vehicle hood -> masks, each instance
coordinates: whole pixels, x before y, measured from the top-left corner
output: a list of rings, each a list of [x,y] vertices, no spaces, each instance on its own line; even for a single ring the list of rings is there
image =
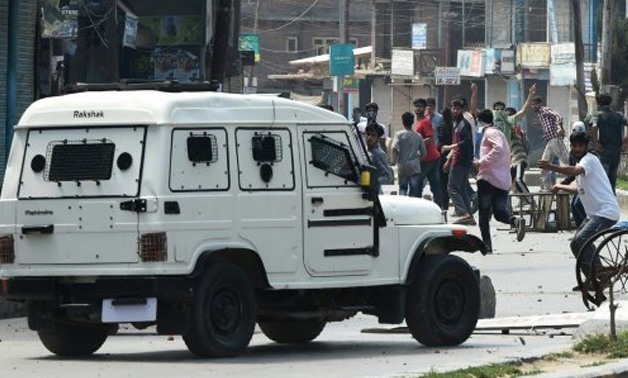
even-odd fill
[[[421,198],[393,195],[380,195],[379,198],[386,220],[396,225],[417,225],[440,224],[445,223],[440,207],[433,202]]]

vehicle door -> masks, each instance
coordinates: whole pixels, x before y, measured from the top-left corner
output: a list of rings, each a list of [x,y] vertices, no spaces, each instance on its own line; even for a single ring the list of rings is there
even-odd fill
[[[137,213],[121,210],[121,203],[137,196],[139,192],[146,127],[119,127],[43,128],[29,130],[18,192],[16,223],[18,228],[16,263],[35,264],[131,263],[137,261]]]
[[[359,275],[369,274],[374,260],[378,254],[373,214],[374,203],[365,196],[359,184],[360,176],[360,167],[363,162],[353,135],[341,128],[336,130],[320,131],[314,127],[308,128],[304,127],[300,129],[305,174],[303,196],[304,256],[306,269],[312,276],[327,276],[352,274]]]

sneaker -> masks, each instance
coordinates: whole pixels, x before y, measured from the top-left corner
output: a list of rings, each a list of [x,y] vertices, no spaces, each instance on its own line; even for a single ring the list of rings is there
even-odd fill
[[[461,218],[454,222],[452,223],[456,224],[465,225],[469,225],[473,226],[478,225],[473,217],[474,216],[466,216],[468,217]]]

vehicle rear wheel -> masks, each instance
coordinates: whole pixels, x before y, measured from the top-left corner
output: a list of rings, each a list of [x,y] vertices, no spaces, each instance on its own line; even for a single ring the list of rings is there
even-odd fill
[[[278,343],[284,343],[293,344],[306,343],[311,341],[318,337],[326,325],[326,321],[314,320],[286,320],[284,321],[276,321],[258,322],[259,326],[263,333],[270,339]]]
[[[74,357],[89,356],[98,350],[105,342],[109,334],[111,326],[103,325],[87,325],[55,322],[45,327],[40,328],[37,332],[42,344],[51,352],[59,356],[66,357]]]
[[[427,346],[453,346],[458,345],[466,341],[475,328],[478,319],[480,304],[479,282],[469,264],[461,258],[451,255],[439,255],[424,259],[415,280],[411,285],[408,291],[406,313],[406,322],[413,337],[421,343]]]
[[[195,301],[192,310],[189,327],[183,334],[183,338],[189,350],[194,354],[200,357],[226,357],[238,355],[247,347],[252,337],[256,321],[256,301],[252,282],[242,269],[232,264],[220,262],[212,265],[206,269],[197,288]]]

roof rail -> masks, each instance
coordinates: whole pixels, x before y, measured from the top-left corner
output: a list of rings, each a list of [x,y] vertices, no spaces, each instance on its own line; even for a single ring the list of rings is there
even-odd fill
[[[220,88],[218,81],[206,82],[208,81],[198,82],[181,82],[174,80],[168,80],[164,81],[152,80],[123,79],[118,82],[106,83],[77,83],[66,86],[66,93],[71,93],[93,91],[120,91],[143,90],[155,90],[167,92],[177,92],[216,91]]]

